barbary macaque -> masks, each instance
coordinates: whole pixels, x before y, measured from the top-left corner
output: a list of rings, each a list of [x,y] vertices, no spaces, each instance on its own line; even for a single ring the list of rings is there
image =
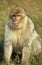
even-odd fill
[[[8,65],[10,61],[11,56],[14,49],[14,52],[18,54],[22,53],[21,64],[22,65],[29,65],[29,59],[32,51],[36,54],[40,53],[41,51],[41,47],[39,35],[37,33],[34,28],[34,25],[32,21],[26,14],[23,8],[20,8],[18,7],[14,9],[10,12],[9,17],[9,19],[6,25],[5,26],[5,38],[4,51],[4,55],[5,63]]]

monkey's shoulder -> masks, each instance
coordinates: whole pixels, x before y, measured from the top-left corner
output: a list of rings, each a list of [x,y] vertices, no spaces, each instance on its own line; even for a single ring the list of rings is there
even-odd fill
[[[32,28],[30,29],[34,28],[34,25],[32,20],[28,17],[27,24],[28,28]]]

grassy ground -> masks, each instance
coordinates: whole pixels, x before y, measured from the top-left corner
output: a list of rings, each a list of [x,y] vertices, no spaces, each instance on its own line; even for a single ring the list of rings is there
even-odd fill
[[[39,34],[42,40],[42,0],[0,0],[0,65],[3,64],[2,57],[3,59],[3,47],[4,33],[4,28],[5,24],[8,20],[8,16],[11,9],[12,8],[19,6],[19,7],[23,7],[26,11],[26,12],[28,15],[32,20],[35,26],[35,30],[36,29],[38,34]],[[30,60],[31,65],[42,65],[42,53],[37,56],[32,57],[34,56],[32,56]]]

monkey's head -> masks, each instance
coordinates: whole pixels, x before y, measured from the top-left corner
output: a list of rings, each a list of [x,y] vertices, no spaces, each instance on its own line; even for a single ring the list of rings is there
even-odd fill
[[[12,10],[11,9],[10,16],[9,17],[12,22],[13,23],[15,28],[19,28],[23,27],[25,22],[24,23],[26,15],[24,9],[22,8],[16,7],[18,8],[16,8]]]

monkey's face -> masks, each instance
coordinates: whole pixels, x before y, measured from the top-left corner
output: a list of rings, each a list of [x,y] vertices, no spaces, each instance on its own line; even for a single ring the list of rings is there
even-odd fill
[[[12,21],[14,24],[18,24],[20,22],[21,16],[20,14],[13,14],[12,17]]]
[[[26,25],[24,25],[26,21],[26,19],[25,21],[26,17],[24,9],[20,8],[15,8],[17,9],[13,9],[10,13],[10,18],[12,27],[17,28],[22,28]]]
[[[11,15],[11,17],[12,23],[14,28],[23,28],[25,21],[24,22],[25,16],[23,16],[20,14],[15,14]]]

